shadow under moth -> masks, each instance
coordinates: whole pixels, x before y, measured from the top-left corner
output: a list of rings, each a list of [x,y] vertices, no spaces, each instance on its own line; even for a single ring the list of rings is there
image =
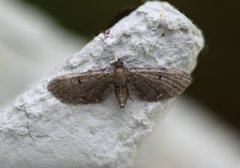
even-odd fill
[[[62,75],[56,78],[49,82],[48,86],[48,90],[58,99],[62,102],[70,104],[84,104],[97,103],[102,101],[111,94],[113,89],[115,90],[115,94],[119,103],[120,108],[124,108],[126,103],[129,96],[129,88],[134,90],[134,91],[141,100],[146,101],[152,102],[159,101],[172,98],[180,94],[189,86],[192,81],[192,79],[190,75],[183,71],[169,69],[159,68],[125,68],[123,61],[119,59],[113,64],[113,68],[108,68],[80,73],[73,73]]]

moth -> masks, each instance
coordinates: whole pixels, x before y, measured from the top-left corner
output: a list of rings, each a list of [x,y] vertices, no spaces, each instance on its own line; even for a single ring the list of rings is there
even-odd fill
[[[70,104],[84,104],[97,103],[102,101],[111,94],[113,89],[115,90],[115,94],[121,109],[124,108],[126,104],[127,100],[129,96],[129,89],[133,89],[135,93],[141,100],[151,102],[159,101],[172,98],[180,94],[189,86],[192,81],[191,76],[185,72],[177,70],[160,68],[126,68],[122,60],[119,59],[114,63],[112,68],[108,68],[97,70],[93,70],[81,73],[72,73],[63,75],[56,78],[49,82],[48,86],[48,90],[58,99],[62,102]]]

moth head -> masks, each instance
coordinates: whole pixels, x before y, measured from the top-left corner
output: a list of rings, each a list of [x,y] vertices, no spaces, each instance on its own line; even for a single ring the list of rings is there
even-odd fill
[[[124,67],[123,63],[119,57],[118,59],[115,63],[115,68],[123,68]]]

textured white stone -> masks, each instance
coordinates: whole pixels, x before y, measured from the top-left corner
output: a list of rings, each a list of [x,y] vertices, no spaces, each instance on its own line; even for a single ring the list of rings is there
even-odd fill
[[[190,73],[195,68],[197,56],[204,45],[204,41],[200,30],[195,27],[192,22],[170,5],[164,2],[156,2],[152,1],[144,4],[131,14],[120,21],[110,29],[110,33],[108,37],[102,33],[96,37],[78,53],[68,59],[66,65],[21,96],[9,107],[0,112],[0,162],[1,168],[67,168],[121,168],[130,167],[134,162],[141,150],[143,143],[151,133],[156,125],[166,112],[170,101],[164,101],[155,103],[151,103],[139,101],[133,96],[133,100],[129,99],[124,109],[120,109],[114,94],[113,94],[101,104],[77,105],[68,105],[61,103],[48,92],[46,87],[49,81],[60,74],[72,72],[82,72],[91,69],[98,69],[108,67],[110,63],[114,61],[118,58],[122,58],[127,67],[163,67],[184,70]]]

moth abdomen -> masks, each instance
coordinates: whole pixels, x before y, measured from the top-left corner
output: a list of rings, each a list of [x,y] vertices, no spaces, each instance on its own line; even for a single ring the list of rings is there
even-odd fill
[[[124,108],[128,98],[128,89],[126,85],[115,85],[115,93],[119,103],[120,107],[120,108]]]

